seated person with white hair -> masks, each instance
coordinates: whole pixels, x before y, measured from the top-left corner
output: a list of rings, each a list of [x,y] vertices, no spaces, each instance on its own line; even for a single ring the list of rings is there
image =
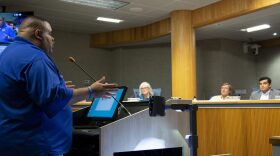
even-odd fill
[[[142,82],[139,87],[139,95],[140,99],[144,100],[148,100],[150,97],[154,95],[153,90],[151,86],[148,82]]]
[[[213,101],[217,101],[228,100],[232,100],[236,99],[234,100],[239,100],[240,98],[238,95],[238,99],[234,98],[233,97],[235,96],[230,96],[232,92],[232,88],[231,84],[227,83],[223,83],[221,86],[221,87],[220,91],[221,95],[217,95],[210,98],[212,99],[209,100]]]

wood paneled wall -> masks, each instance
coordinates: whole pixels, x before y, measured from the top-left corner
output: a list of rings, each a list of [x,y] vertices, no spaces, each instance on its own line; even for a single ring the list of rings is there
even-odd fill
[[[170,34],[170,18],[169,18],[162,20],[145,26],[139,27],[131,28],[120,30],[101,33],[93,34],[91,35],[90,46],[93,47],[103,47],[122,44],[126,44],[128,43],[145,41],[153,39]]]
[[[272,150],[271,145],[269,142],[269,137],[274,136],[280,136],[280,108],[199,108],[197,114],[198,144],[198,156],[208,156],[214,154],[221,154],[230,153],[234,156],[268,156],[272,155]]]
[[[203,26],[217,22],[236,17],[256,11],[280,3],[280,0],[223,0],[216,3],[197,9],[192,12],[193,20],[193,26],[195,27],[199,27]]]

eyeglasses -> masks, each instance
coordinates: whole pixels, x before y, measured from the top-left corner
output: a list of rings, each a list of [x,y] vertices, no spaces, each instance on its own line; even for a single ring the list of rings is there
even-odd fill
[[[142,89],[148,89],[148,87],[141,87],[143,88],[139,88]]]

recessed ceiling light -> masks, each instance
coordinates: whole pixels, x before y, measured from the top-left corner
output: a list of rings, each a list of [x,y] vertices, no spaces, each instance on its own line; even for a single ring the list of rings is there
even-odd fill
[[[62,1],[71,3],[75,3],[76,4],[90,6],[99,8],[112,9],[116,9],[120,8],[129,4],[130,3],[122,1],[116,0],[59,0]]]
[[[261,30],[270,28],[271,26],[268,24],[261,24],[263,25],[253,26],[255,27],[250,27],[245,29],[241,29],[241,31],[252,32]]]
[[[274,34],[273,32],[273,36],[277,36],[277,35],[276,31]]]
[[[102,17],[98,17],[97,20],[99,21],[110,22],[115,23],[119,23],[123,21],[124,20],[110,18]]]

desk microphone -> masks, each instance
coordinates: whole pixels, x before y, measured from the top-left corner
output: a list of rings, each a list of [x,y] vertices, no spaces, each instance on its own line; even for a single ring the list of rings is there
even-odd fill
[[[95,82],[96,82],[96,79],[92,78],[94,77],[92,76],[86,71],[81,67],[82,66],[78,64],[74,58],[74,57],[69,56],[71,57],[68,58],[70,62],[74,63],[77,67],[83,71],[83,73],[85,73],[89,78]],[[120,106],[124,109],[127,114],[131,115],[131,114],[124,105],[113,96],[111,96],[119,105],[120,103]]]
[[[70,57],[68,58],[70,62],[74,63],[77,67],[83,71],[83,73],[85,73],[88,77],[92,78],[90,79],[93,80],[95,82],[97,81],[87,72],[79,65],[73,57]]]

